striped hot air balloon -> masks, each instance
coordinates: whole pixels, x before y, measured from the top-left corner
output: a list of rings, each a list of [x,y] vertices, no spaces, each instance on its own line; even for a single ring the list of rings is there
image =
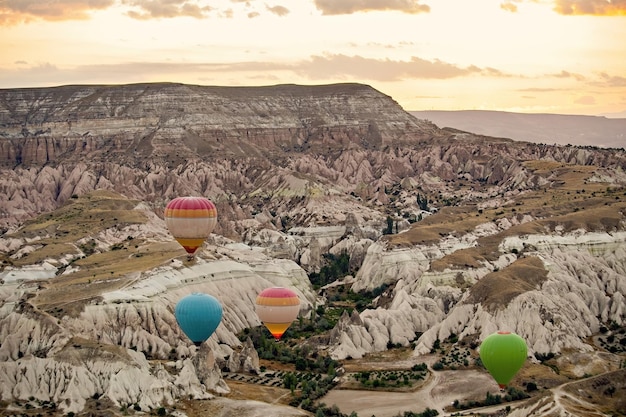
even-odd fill
[[[189,197],[178,197],[170,201],[165,208],[164,216],[167,227],[172,235],[186,251],[189,259],[192,259],[195,253],[202,245],[215,227],[217,220],[217,210],[214,204],[209,200],[203,197]]]
[[[275,339],[279,340],[291,324],[298,316],[300,308],[300,301],[296,293],[288,288],[280,287],[272,287],[264,290],[256,297],[256,312],[259,318],[267,328]]]
[[[176,303],[174,314],[179,327],[196,346],[200,345],[212,335],[219,325],[221,321],[223,313],[223,308],[219,301],[214,297],[208,294],[200,293],[193,293],[184,297]]]

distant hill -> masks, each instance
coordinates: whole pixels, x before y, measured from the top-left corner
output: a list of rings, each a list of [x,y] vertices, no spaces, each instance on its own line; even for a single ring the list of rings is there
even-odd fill
[[[609,118],[597,116],[546,114],[531,114],[476,110],[458,111],[435,111],[410,111],[409,113],[420,119],[429,120],[440,128],[449,127],[473,133],[497,137],[509,138],[514,140],[548,144],[594,146],[609,148],[626,148],[626,118]]]

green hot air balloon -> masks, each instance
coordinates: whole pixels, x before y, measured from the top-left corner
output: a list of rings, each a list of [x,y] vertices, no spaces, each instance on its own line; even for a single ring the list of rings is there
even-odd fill
[[[510,332],[500,331],[490,335],[484,340],[480,346],[480,356],[482,363],[499,385],[500,389],[504,390],[506,386],[522,367],[527,357],[527,345],[523,338],[516,334]]]
[[[199,346],[212,335],[220,323],[222,318],[223,312],[222,306],[216,298],[210,295],[202,293],[193,293],[181,299],[175,306],[175,317],[177,322],[182,330],[195,345]]]

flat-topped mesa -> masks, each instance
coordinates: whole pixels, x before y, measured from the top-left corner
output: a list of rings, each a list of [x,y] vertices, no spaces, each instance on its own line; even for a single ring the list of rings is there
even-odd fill
[[[390,97],[366,85],[352,83],[312,86],[282,85],[259,87],[222,87],[161,83],[148,84],[85,86],[76,85],[48,88],[6,89],[0,91],[0,163],[9,166],[18,164],[31,165],[87,158],[99,160],[120,159],[162,158],[172,163],[180,159],[207,158],[295,151],[327,151],[352,147],[375,149],[398,142],[426,139],[438,130],[432,123],[415,118],[405,111]]]

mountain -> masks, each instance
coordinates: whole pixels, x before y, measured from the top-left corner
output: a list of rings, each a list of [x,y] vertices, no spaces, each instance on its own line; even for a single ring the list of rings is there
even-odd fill
[[[582,146],[595,146],[607,148],[626,148],[626,118],[609,118],[597,116],[546,114],[532,114],[476,110],[454,111],[432,111],[410,111],[409,113],[420,119],[428,120],[440,127],[449,127],[477,134],[497,137],[508,138],[518,141],[527,141],[537,143]]]
[[[343,414],[391,416],[409,410],[408,402],[449,414],[451,402],[479,404],[487,392],[499,393],[498,387],[477,360],[480,341],[498,329],[518,332],[528,343],[528,361],[510,385],[529,396],[520,402],[499,404],[521,415],[582,415],[621,414],[626,396],[626,348],[626,150],[533,143],[445,128],[406,113],[392,98],[364,84],[339,84],[318,86],[212,87],[160,83],[0,90],[0,312],[0,414],[115,415],[145,412],[183,416],[220,415],[338,415],[335,409],[319,410],[332,397]],[[169,234],[162,216],[167,201],[179,195],[203,195],[216,203],[219,223],[193,261]],[[217,295],[224,308],[223,322],[209,340],[196,348],[179,329],[173,313],[177,300],[193,291]],[[257,293],[270,286],[294,287],[301,300],[301,316],[279,343],[260,336],[262,327],[253,309]],[[405,377],[392,372],[416,372],[426,366],[413,389],[390,392],[336,390],[355,386],[365,370],[390,376],[380,390]],[[381,405],[365,401],[381,393]]]

